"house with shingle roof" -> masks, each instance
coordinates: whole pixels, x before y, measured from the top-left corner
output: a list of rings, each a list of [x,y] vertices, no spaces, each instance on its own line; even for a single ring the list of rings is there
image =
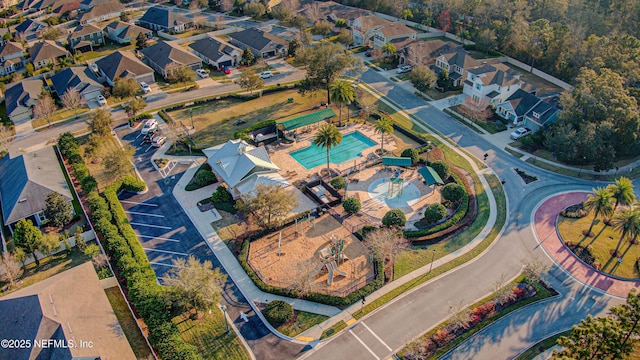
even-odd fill
[[[415,40],[417,36],[416,31],[398,22],[393,22],[379,17],[372,14],[368,14],[354,19],[351,26],[355,45],[367,44],[376,48],[380,48],[385,44],[394,40],[407,38]]]
[[[68,89],[75,89],[86,102],[93,100],[98,96],[101,95],[101,91],[104,87],[100,82],[93,70],[86,66],[77,66],[67,68],[54,75],[50,78],[55,92],[61,98]]]
[[[136,356],[129,343],[91,262],[85,263],[4,296],[0,301],[0,320],[3,325],[0,329],[0,336],[7,338],[17,338],[33,343],[37,340],[43,343],[52,340],[58,343],[76,346],[54,346],[52,341],[49,347],[32,346],[19,348],[1,348],[0,359],[92,359],[135,360]]]
[[[463,93],[471,97],[476,103],[485,102],[496,105],[504,102],[514,93],[523,86],[524,82],[520,78],[520,74],[505,64],[499,63],[495,64],[483,64],[467,71],[467,76],[464,82]]]
[[[288,49],[288,45],[287,41],[272,34],[256,28],[250,28],[239,32],[227,34],[231,38],[230,43],[243,50],[248,47],[256,57],[268,58],[275,56],[286,56]]]
[[[129,52],[117,51],[98,60],[95,63],[102,78],[101,81],[106,81],[109,85],[114,86],[116,79],[121,78],[131,77],[135,78],[138,83],[143,82],[150,84],[155,82],[153,73],[153,69],[146,65],[131,53]]]
[[[22,219],[31,219],[33,223],[39,226],[46,220],[44,213],[46,206],[46,196],[55,191],[68,201],[72,201],[72,195],[55,153],[53,147],[46,147],[39,150],[10,158],[9,153],[0,160],[0,203],[2,208],[3,224],[12,228],[11,225]]]
[[[432,40],[426,41],[416,40],[402,47],[397,46],[399,57],[399,62],[402,64],[407,64],[415,66],[420,65],[428,67],[435,64],[437,58],[446,53],[451,53],[457,51],[461,46],[451,42],[439,40]]]
[[[37,70],[45,66],[50,63],[57,64],[59,60],[68,56],[69,54],[67,50],[62,47],[58,45],[53,41],[49,40],[44,40],[34,44],[28,50],[29,56],[30,54],[30,59],[33,64],[35,69]]]
[[[316,2],[317,8],[324,19],[334,23],[339,19],[344,19],[347,23],[348,26],[352,26],[354,20],[362,16],[370,15],[373,13],[368,10],[352,7],[340,4],[333,1],[324,1],[320,2]],[[306,8],[305,12],[309,12],[310,10]]]
[[[24,49],[20,43],[16,42],[7,41],[0,44],[0,75],[5,75],[10,74],[23,69],[24,67],[24,63],[26,60],[23,55],[24,53]]]
[[[104,21],[115,18],[119,17],[122,12],[125,11],[125,7],[117,0],[112,0],[110,1],[104,2],[97,4],[87,11],[83,13],[79,16],[79,22],[82,24],[87,24],[87,23]]]
[[[191,27],[194,25],[193,20],[182,14],[172,11],[168,8],[163,6],[155,6],[148,9],[142,17],[137,21],[140,26],[153,30],[159,31],[180,33]]]
[[[121,21],[115,21],[105,26],[104,31],[109,39],[120,44],[125,44],[134,43],[140,33],[145,34],[149,38],[153,37],[153,32],[150,30],[136,25]]]
[[[242,50],[232,45],[214,38],[206,37],[207,38],[200,39],[189,45],[190,50],[196,55],[202,59],[202,61],[219,69],[236,66],[242,56]]]
[[[518,89],[504,102],[497,105],[496,109],[496,113],[510,123],[516,126],[526,126],[534,131],[547,126],[556,120],[559,114],[559,109],[545,101],[539,97],[521,89]]]
[[[99,4],[104,3],[109,1],[111,0],[81,0],[80,3],[80,9],[84,11],[88,10]]]
[[[166,79],[174,69],[182,67],[188,67],[194,70],[201,68],[202,62],[200,58],[178,46],[172,44],[168,42],[159,42],[151,46],[140,50],[140,53],[144,55],[144,59],[147,64]]]
[[[43,85],[42,80],[36,79],[26,79],[15,83],[9,84],[5,90],[5,101],[7,116],[16,126],[26,121],[30,120],[33,114],[32,109],[35,105],[42,91]]]
[[[23,39],[27,42],[37,41],[40,36],[41,38],[43,31],[47,28],[47,24],[42,22],[30,19],[27,19],[15,27],[16,39]]]
[[[91,24],[85,24],[83,25],[78,25],[68,36],[68,43],[70,48],[83,52],[89,51],[93,51],[93,45],[104,45],[104,38],[103,33],[101,29]]]
[[[461,47],[457,47],[451,51],[442,54],[436,58],[435,65],[431,67],[431,68],[437,76],[442,70],[447,70],[448,73],[454,87],[461,86],[466,77],[468,69],[475,68],[483,64],[479,61],[472,57],[470,53]]]

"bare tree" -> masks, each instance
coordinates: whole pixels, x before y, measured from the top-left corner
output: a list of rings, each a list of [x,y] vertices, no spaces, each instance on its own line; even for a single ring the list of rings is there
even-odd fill
[[[364,244],[367,248],[372,251],[376,259],[383,262],[385,266],[385,273],[389,279],[392,277],[393,271],[393,263],[396,255],[409,247],[409,242],[401,233],[396,230],[389,228],[381,228],[367,233]]]
[[[242,89],[249,90],[251,95],[254,90],[258,90],[264,86],[264,80],[257,75],[253,70],[248,68],[241,70],[240,76],[236,82]]]
[[[543,273],[547,272],[549,268],[548,264],[543,262],[540,258],[536,257],[531,258],[523,260],[524,266],[523,272],[527,275],[528,279],[534,282],[542,282],[544,281],[541,276]]]
[[[411,45],[407,48],[407,58],[406,63],[413,64],[414,66],[419,65],[427,65],[423,63],[427,57],[427,54],[421,49],[423,42],[418,42]]]
[[[318,288],[318,284],[315,280],[320,271],[317,260],[313,258],[300,263],[296,267],[292,267],[291,271],[294,275],[293,283],[290,286],[291,289],[298,291],[301,298]]]
[[[234,6],[234,0],[222,0],[222,2],[220,4],[220,8],[221,12],[229,12],[233,10]]]
[[[378,99],[369,93],[370,92],[363,91],[358,101],[362,106],[360,114],[362,118],[366,121],[370,114],[374,113],[377,109]]]
[[[475,100],[468,96],[458,108],[458,112],[473,121],[485,121],[491,116],[492,112],[488,107],[488,103],[485,99]]]
[[[320,19],[321,19],[322,15],[322,10],[321,12],[320,5],[316,2],[314,2],[310,4],[306,4],[304,12],[309,22],[314,23]]]
[[[495,299],[498,303],[503,304],[511,298],[512,294],[511,289],[507,286],[508,282],[507,281],[507,273],[502,273],[498,279],[494,282],[493,287]]]
[[[37,118],[41,118],[47,121],[47,125],[51,125],[51,120],[53,116],[57,109],[55,104],[52,98],[48,95],[42,95],[38,100],[33,110],[34,116]]]
[[[22,266],[16,257],[6,250],[2,255],[2,258],[0,262],[0,279],[9,282],[11,288],[14,286],[15,280],[21,276],[23,272]]]
[[[8,144],[9,144],[15,139],[13,130],[10,126],[0,125],[0,151],[7,151],[8,149]]]
[[[450,307],[449,308],[449,313],[450,317],[449,320],[450,324],[454,327],[461,328],[465,329],[468,328],[471,321],[471,310],[463,306],[463,300],[461,300],[457,303],[449,303]]]
[[[74,110],[74,116],[77,117],[77,111],[84,103],[84,99],[77,90],[72,88],[68,88],[65,92],[62,97],[62,101],[65,108]]]

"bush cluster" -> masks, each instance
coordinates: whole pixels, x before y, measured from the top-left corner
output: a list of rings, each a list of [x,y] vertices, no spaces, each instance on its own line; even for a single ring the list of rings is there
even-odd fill
[[[447,214],[446,207],[439,203],[435,203],[428,206],[425,210],[424,214],[424,218],[425,222],[429,224],[433,224],[443,219]]]
[[[406,217],[402,210],[398,209],[392,209],[385,214],[382,219],[382,224],[388,227],[395,226],[400,227],[404,227],[406,223]]]
[[[212,171],[211,168],[208,164],[204,164],[201,168],[199,168],[193,178],[185,187],[185,191],[192,191],[214,183],[218,180],[215,175]]]
[[[344,177],[340,176],[337,176],[330,180],[330,182],[331,186],[335,188],[333,189],[339,190],[345,188],[346,184]]]
[[[401,157],[407,157],[411,158],[412,164],[414,167],[420,160],[420,154],[418,150],[414,148],[408,148],[404,150],[403,150],[401,154]]]
[[[212,202],[217,203],[226,202],[230,202],[232,201],[232,197],[230,193],[227,190],[225,186],[219,185],[216,189],[216,191],[212,194],[211,198]]]
[[[294,311],[291,305],[285,301],[277,300],[273,300],[265,306],[263,313],[268,322],[276,326],[286,323],[294,316]]]
[[[355,197],[350,197],[346,199],[345,199],[343,203],[343,207],[346,212],[350,214],[354,214],[360,211],[362,205],[359,199]]]
[[[460,185],[456,183],[449,183],[442,188],[441,191],[442,198],[447,202],[454,204],[461,200],[466,192],[466,190]]]
[[[97,182],[94,177],[90,175],[88,170],[80,153],[80,149],[76,139],[75,139],[71,133],[67,132],[62,134],[61,134],[58,140],[58,147],[61,153],[67,160],[72,169],[74,176],[79,183],[83,192],[89,194],[97,190]]]

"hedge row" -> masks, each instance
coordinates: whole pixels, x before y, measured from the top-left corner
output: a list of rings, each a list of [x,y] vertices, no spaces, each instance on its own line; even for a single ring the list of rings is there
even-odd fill
[[[375,260],[374,268],[375,270],[375,279],[370,283],[344,297],[340,297],[331,295],[312,292],[302,297],[307,300],[334,306],[348,306],[360,300],[364,297],[372,293],[384,285],[384,267],[381,261]],[[248,263],[249,244],[249,240],[245,239],[242,245],[238,258],[242,267],[259,289],[265,292],[293,298],[300,298],[300,294],[297,290],[272,286],[263,282]]]
[[[79,146],[76,140],[71,133],[67,132],[62,134],[61,134],[58,140],[58,146],[61,153],[67,160],[67,161],[71,166],[75,177],[85,194],[89,194],[97,190],[97,182],[94,177],[89,174],[89,171],[85,164],[80,152]]]
[[[234,132],[234,139],[250,140],[249,135],[248,137],[247,133],[264,127],[271,126],[276,124],[276,120],[267,120],[260,122],[253,125],[249,127]]]
[[[115,262],[120,273],[125,280],[128,291],[128,296],[148,327],[150,341],[157,349],[161,359],[201,359],[196,347],[184,342],[176,326],[171,320],[172,308],[168,292],[156,283],[156,276],[136,236],[127,219],[123,208],[117,197],[117,193],[122,190],[140,191],[146,188],[144,182],[132,177],[124,177],[105,188],[102,198],[95,190],[88,195],[88,204],[91,211],[91,217],[95,230],[100,234],[104,245]],[[73,154],[72,149],[78,145],[74,138],[63,134],[59,141],[59,147],[67,149],[67,153]]]

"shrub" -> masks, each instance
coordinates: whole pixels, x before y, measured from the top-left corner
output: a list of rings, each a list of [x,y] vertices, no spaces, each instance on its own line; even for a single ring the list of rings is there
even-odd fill
[[[361,210],[361,203],[359,199],[355,197],[351,197],[344,200],[343,205],[345,211],[350,214],[354,214]]]
[[[407,148],[401,153],[401,157],[407,157],[411,158],[412,162],[412,165],[416,165],[419,161],[419,153],[417,149],[413,148]]]
[[[240,139],[248,141],[250,140],[249,136],[247,134],[252,131],[265,127],[272,125],[275,125],[275,120],[267,120],[255,124],[249,127],[234,132],[234,138],[236,139]],[[265,93],[263,90],[263,94]]]
[[[406,223],[406,217],[404,213],[399,209],[392,209],[385,214],[382,220],[382,224],[388,227],[396,226],[399,227],[404,227]]]
[[[185,188],[186,191],[192,191],[214,183],[218,180],[208,164],[203,164],[197,171],[193,178]]]
[[[441,193],[443,199],[452,203],[456,203],[461,200],[463,196],[466,192],[464,188],[460,185],[456,183],[449,183],[442,188]]]
[[[447,210],[443,205],[438,203],[435,203],[428,206],[425,210],[424,215],[424,219],[427,224],[432,224],[437,222],[444,218],[447,214]]]
[[[430,166],[436,171],[443,181],[450,177],[450,168],[448,164],[443,161],[438,160],[430,163]]]
[[[81,187],[84,193],[90,193],[97,190],[97,182],[93,176],[87,176],[81,180]]]
[[[211,199],[214,203],[230,202],[232,201],[232,197],[224,186],[221,185],[217,187],[216,191],[212,194]]]
[[[81,181],[88,176],[89,176],[89,172],[88,169],[85,164],[81,163],[78,163],[73,165],[73,171],[75,176],[78,181]]]
[[[271,324],[278,325],[282,324],[287,322],[293,317],[294,313],[292,306],[288,303],[280,300],[274,300],[267,304],[263,312],[265,317]]]
[[[345,188],[346,183],[344,178],[341,176],[337,176],[330,181],[331,186],[338,190]]]

